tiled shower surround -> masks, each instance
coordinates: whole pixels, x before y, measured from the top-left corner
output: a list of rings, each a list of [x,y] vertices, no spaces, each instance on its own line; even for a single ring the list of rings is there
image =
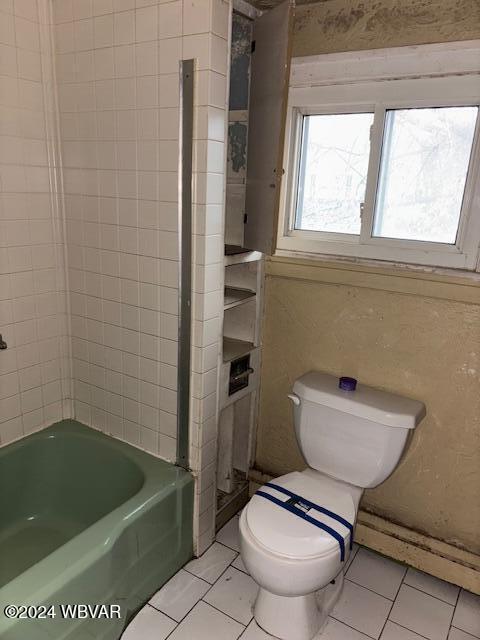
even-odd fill
[[[0,330],[9,348],[0,352],[0,444],[4,444],[69,415],[70,409],[67,315],[66,310],[62,221],[52,187],[54,180],[52,165],[54,122],[54,96],[51,71],[52,66],[47,7],[43,1],[25,0],[18,2],[3,0],[0,4]]]
[[[178,307],[178,194],[179,60],[195,58],[194,193],[194,277],[191,424],[191,466],[198,479],[195,522],[198,550],[202,551],[213,539],[214,515],[214,468],[216,451],[217,373],[222,295],[225,108],[230,5],[222,0],[175,0],[171,3],[148,0],[53,0],[50,31],[55,47],[56,85],[47,86],[54,102],[56,89],[59,154],[55,156],[55,139],[50,142],[50,181],[43,184],[51,228],[65,229],[67,270],[62,267],[63,245],[58,245],[57,269],[57,289],[62,289],[65,270],[70,314],[51,315],[52,326],[70,326],[67,348],[71,350],[72,394],[65,383],[62,398],[72,398],[73,414],[78,420],[169,460],[175,460],[176,447]],[[61,218],[55,226],[54,193],[58,185]],[[53,421],[45,409],[42,423],[22,427],[23,432]],[[0,7],[25,7],[32,0],[15,0]],[[8,296],[17,288],[8,267]],[[0,424],[0,437],[11,440],[12,426],[7,433]],[[28,236],[33,243],[41,232],[31,227]],[[60,333],[47,337],[57,346]],[[9,235],[7,239],[6,257],[12,249]],[[58,356],[57,379],[62,378]],[[4,167],[2,163],[2,185],[5,191]],[[28,268],[33,279],[36,264]],[[53,250],[44,255],[52,262]],[[3,202],[2,224],[7,209]],[[68,415],[69,402],[61,413]]]

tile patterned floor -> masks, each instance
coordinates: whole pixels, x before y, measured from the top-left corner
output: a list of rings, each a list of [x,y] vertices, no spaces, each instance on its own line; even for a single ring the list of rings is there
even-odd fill
[[[480,598],[453,585],[385,558],[356,544],[348,563],[344,590],[319,640],[480,640]],[[200,558],[192,560],[165,585],[136,616],[122,636],[122,640],[258,640],[273,640],[271,636],[262,631],[252,618],[252,609],[257,587],[246,571],[239,555],[238,532],[238,516],[226,523],[217,536],[217,540]]]

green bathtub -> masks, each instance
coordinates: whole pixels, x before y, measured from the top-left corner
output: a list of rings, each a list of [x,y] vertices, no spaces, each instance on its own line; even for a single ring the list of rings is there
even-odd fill
[[[65,420],[0,450],[0,640],[116,640],[134,612],[192,556],[193,478],[188,472],[71,420]],[[81,608],[66,610],[66,605],[110,605],[101,609],[91,609],[84,618]],[[18,611],[23,617],[7,618],[4,608],[9,605],[29,607]]]

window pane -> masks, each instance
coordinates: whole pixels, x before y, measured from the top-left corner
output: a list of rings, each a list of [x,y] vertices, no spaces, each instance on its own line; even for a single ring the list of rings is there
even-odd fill
[[[295,225],[295,229],[356,234],[360,234],[360,205],[364,202],[370,147],[370,128],[373,123],[373,113],[357,113],[355,114],[317,115],[304,117]]]
[[[387,111],[383,144],[382,157],[374,223],[374,236],[437,242],[455,244],[478,109],[474,107],[443,107]]]

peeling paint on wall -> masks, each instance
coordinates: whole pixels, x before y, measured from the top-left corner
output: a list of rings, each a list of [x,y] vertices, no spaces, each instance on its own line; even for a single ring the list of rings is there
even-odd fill
[[[337,375],[353,375],[365,384],[424,401],[427,408],[427,417],[415,431],[408,451],[391,477],[376,489],[366,491],[361,505],[364,509],[415,530],[476,553],[480,553],[480,504],[477,496],[480,480],[480,306],[426,297],[277,277],[267,277],[266,302],[259,425],[257,439],[256,467],[275,476],[306,467],[296,442],[291,404],[287,397],[296,378],[310,370],[322,370]]]
[[[243,246],[244,240],[244,225],[247,153],[248,127],[248,115],[250,80],[252,21],[245,17],[234,12],[232,19],[231,57],[227,162],[226,208],[225,243]]]
[[[251,44],[252,34],[252,22],[247,18],[236,13],[233,13],[232,22],[231,51],[229,110],[244,110],[248,109],[250,74]]]
[[[423,400],[427,407],[427,417],[416,431],[410,448],[395,473],[381,486],[364,494],[363,508],[408,527],[480,554],[480,504],[478,498],[480,473],[480,306],[419,296],[408,296],[363,288],[268,277],[267,282],[260,412],[256,463],[259,468],[275,475],[306,467],[296,443],[291,406],[287,397],[296,378],[311,369],[354,375],[367,384]],[[480,0],[325,0],[297,7],[294,40],[295,56],[480,38]]]
[[[297,7],[294,31],[293,56],[302,56],[326,53],[464,40],[480,38],[480,2],[476,0],[349,0],[327,0],[313,4],[304,4]]]
[[[246,169],[247,134],[247,124],[243,122],[231,122],[229,126],[228,134],[229,138],[229,154],[228,159],[231,165],[231,170],[234,174],[245,173]]]

